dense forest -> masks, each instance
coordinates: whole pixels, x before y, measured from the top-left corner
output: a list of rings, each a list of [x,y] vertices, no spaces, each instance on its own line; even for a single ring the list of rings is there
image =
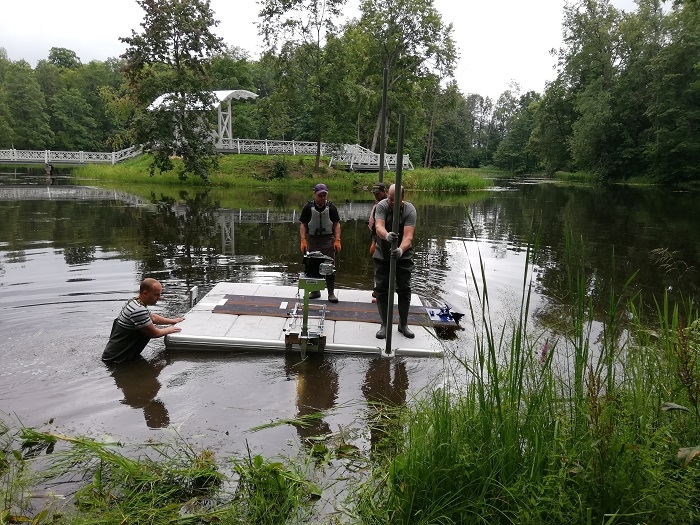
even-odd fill
[[[638,0],[633,12],[619,11],[606,0],[580,0],[567,3],[562,16],[563,47],[552,51],[556,74],[543,93],[521,93],[515,82],[495,100],[476,94],[462,94],[452,75],[460,53],[488,52],[488,42],[479,50],[456,50],[451,25],[444,22],[430,0],[361,0],[359,17],[339,25],[344,0],[263,0],[261,4],[259,29],[266,51],[256,60],[243,49],[228,47],[212,34],[217,22],[210,16],[202,17],[201,27],[183,27],[192,16],[176,10],[166,13],[176,29],[208,37],[196,52],[184,49],[169,62],[160,58],[144,59],[143,49],[173,46],[164,35],[151,32],[122,39],[130,48],[120,57],[83,64],[74,51],[56,47],[33,68],[23,59],[12,61],[0,46],[0,148],[102,151],[117,150],[141,142],[136,125],[149,102],[172,86],[167,79],[187,79],[193,89],[248,89],[260,95],[256,101],[235,103],[233,133],[238,137],[353,143],[379,151],[383,70],[388,70],[387,152],[396,149],[398,115],[406,114],[405,149],[415,164],[427,167],[496,165],[516,173],[584,171],[596,174],[603,181],[618,181],[634,175],[668,183],[692,181],[700,177],[700,2],[693,0]],[[167,9],[146,14],[146,26],[155,27]],[[190,0],[172,5],[190,4],[208,9],[207,0]],[[190,58],[189,69],[203,74],[193,75],[183,70],[183,57]]]

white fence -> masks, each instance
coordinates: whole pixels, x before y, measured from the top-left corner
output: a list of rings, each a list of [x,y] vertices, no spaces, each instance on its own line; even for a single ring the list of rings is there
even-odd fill
[[[317,142],[301,141],[291,141],[244,139],[237,138],[235,139],[223,139],[217,147],[217,151],[226,152],[272,155],[270,154],[306,155],[316,155]],[[331,155],[335,152],[343,149],[343,145],[337,145],[325,143],[321,143],[321,155]]]
[[[101,163],[115,164],[142,153],[139,147],[131,147],[117,152],[77,152],[42,150],[22,150],[10,149],[0,150],[0,163],[78,164]],[[317,142],[244,139],[223,139],[216,147],[216,152],[225,153],[277,155],[316,155]],[[331,157],[329,166],[341,166],[350,171],[378,171],[380,155],[358,145],[321,143],[321,154]],[[384,158],[385,169],[396,169],[397,161],[397,154],[386,154]],[[403,169],[412,170],[413,166],[408,155],[403,155]]]
[[[15,163],[72,164],[106,163],[115,164],[126,159],[140,155],[140,148],[136,147],[131,147],[115,152],[88,152],[80,151],[76,152],[43,150],[32,150],[0,149],[0,163],[7,162]]]

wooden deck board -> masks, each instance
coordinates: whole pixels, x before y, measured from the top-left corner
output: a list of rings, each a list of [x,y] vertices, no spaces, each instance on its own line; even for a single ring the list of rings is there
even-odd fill
[[[224,296],[225,301],[218,304],[213,308],[213,313],[260,316],[281,317],[289,317],[297,302],[304,303],[300,298],[290,297],[271,297],[229,294]],[[329,321],[350,321],[370,323],[379,323],[379,316],[376,304],[341,300],[337,303],[326,303],[325,319]],[[447,328],[456,328],[457,324],[452,322],[431,321],[424,306],[412,305],[409,310],[408,324],[419,326],[437,326]],[[395,304],[393,315],[394,325],[399,322],[398,309]],[[310,300],[310,305],[324,304],[326,301],[316,300]]]

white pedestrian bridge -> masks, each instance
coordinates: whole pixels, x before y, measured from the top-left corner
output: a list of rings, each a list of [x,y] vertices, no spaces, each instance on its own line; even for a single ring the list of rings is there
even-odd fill
[[[140,148],[135,146],[114,152],[100,152],[37,150],[0,149],[0,164],[47,164],[60,165],[109,164],[113,165],[141,154]],[[316,155],[317,142],[235,138],[219,140],[214,148],[216,152],[223,154],[292,155]],[[321,143],[321,154],[330,157],[329,166],[350,171],[379,171],[380,155],[359,145]],[[384,170],[395,170],[397,166],[397,154],[384,154]],[[402,169],[410,171],[414,168],[408,155],[403,155]]]

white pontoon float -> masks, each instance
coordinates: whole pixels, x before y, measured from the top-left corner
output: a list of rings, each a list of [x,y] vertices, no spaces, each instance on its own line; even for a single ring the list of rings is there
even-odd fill
[[[191,291],[192,308],[179,325],[182,331],[165,336],[166,349],[173,350],[291,352],[318,352],[391,356],[440,357],[445,352],[435,328],[459,328],[448,308],[431,308],[427,306],[413,293],[408,323],[414,327],[415,338],[409,340],[397,331],[398,315],[393,320],[390,352],[386,354],[386,341],[375,337],[380,322],[376,304],[372,303],[371,290],[337,289],[338,303],[329,303],[324,292],[319,300],[308,300],[309,292],[326,288],[323,278],[309,278],[301,273],[298,287],[242,283],[220,282],[198,302],[196,288]]]

